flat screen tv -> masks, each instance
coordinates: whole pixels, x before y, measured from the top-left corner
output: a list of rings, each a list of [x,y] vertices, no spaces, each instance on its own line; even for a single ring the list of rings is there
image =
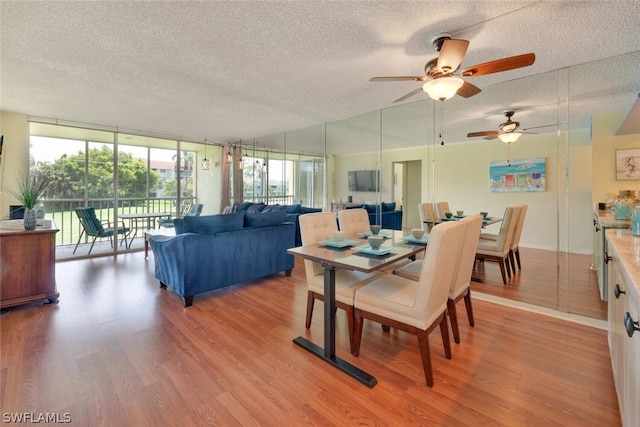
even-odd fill
[[[349,191],[380,191],[379,178],[379,170],[361,170],[359,171],[348,171],[348,187]]]

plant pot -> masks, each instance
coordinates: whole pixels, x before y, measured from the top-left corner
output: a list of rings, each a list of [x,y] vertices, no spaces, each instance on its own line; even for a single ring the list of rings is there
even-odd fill
[[[37,226],[37,221],[35,209],[25,209],[24,216],[24,229],[27,230],[35,230]]]

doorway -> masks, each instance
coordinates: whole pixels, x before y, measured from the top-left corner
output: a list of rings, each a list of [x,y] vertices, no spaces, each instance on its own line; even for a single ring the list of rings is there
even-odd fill
[[[396,208],[403,210],[403,215],[402,228],[421,228],[419,213],[417,207],[421,201],[422,187],[422,160],[413,160],[411,161],[392,162],[393,184],[393,199],[396,203]]]

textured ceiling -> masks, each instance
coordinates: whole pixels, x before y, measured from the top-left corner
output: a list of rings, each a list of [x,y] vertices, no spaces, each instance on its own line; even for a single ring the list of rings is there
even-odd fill
[[[187,139],[233,142],[342,119],[393,106],[392,101],[419,86],[414,82],[369,82],[370,76],[423,74],[424,63],[437,55],[431,44],[432,37],[444,31],[471,42],[462,67],[529,52],[537,54],[534,66],[468,80],[484,91],[469,100],[457,97],[446,102],[447,123],[457,129],[449,139],[463,139],[467,132],[495,129],[503,120],[502,109],[520,109],[516,116],[526,128],[556,122],[558,92],[572,96],[572,114],[630,109],[640,88],[640,1],[429,1],[407,2],[250,1],[200,2],[177,1],[85,2],[64,1],[16,2],[0,1],[0,109],[31,115],[183,137]],[[423,114],[427,97],[423,92],[405,102],[404,111]],[[571,87],[559,87],[566,73]]]

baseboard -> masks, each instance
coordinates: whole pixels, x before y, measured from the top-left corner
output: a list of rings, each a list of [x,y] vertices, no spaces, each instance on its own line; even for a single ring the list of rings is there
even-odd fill
[[[544,315],[584,325],[603,330],[607,330],[608,326],[607,321],[588,317],[571,313],[564,312],[557,310],[538,306],[518,301],[512,300],[475,291],[472,298],[483,301],[502,305],[526,311]]]

